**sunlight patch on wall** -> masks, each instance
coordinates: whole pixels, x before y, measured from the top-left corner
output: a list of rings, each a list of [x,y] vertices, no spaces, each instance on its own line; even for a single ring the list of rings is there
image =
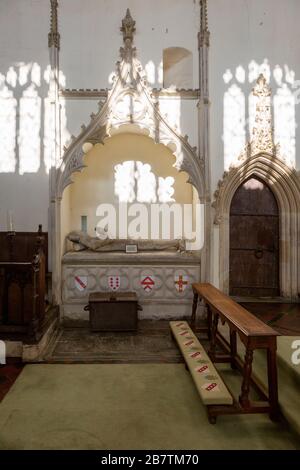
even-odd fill
[[[19,174],[38,172],[40,165],[40,137],[41,115],[41,98],[37,95],[39,94],[32,83],[23,93],[20,102],[20,120],[18,140],[19,150]]]
[[[1,173],[7,173],[14,172],[16,167],[15,149],[16,145],[16,113],[17,101],[14,97],[12,92],[5,83],[5,77],[0,73],[0,125],[1,147],[0,170]]]
[[[63,157],[64,150],[63,149],[65,145],[67,148],[71,141],[71,134],[67,126],[67,120],[66,103],[64,99],[60,99],[60,119],[61,131],[60,136],[61,134],[61,139],[60,148],[61,146],[60,152]],[[57,167],[59,167],[61,163],[62,162],[57,162]]]
[[[145,70],[147,78],[148,83],[149,83],[152,85],[154,85],[156,81],[156,74],[155,65],[153,61],[151,59],[145,66]]]
[[[133,202],[135,199],[135,171],[134,173],[135,161],[127,161],[123,163],[115,166],[114,170],[115,172],[115,193],[118,197],[120,202]]]
[[[7,85],[8,85],[12,88],[16,88],[18,75],[17,74],[14,68],[12,66],[10,67],[9,68],[6,77],[6,81]]]
[[[162,61],[156,66],[154,62],[150,59],[145,66],[145,70],[148,83],[154,87],[157,82],[157,84],[162,86],[163,84],[163,63]]]
[[[248,66],[248,83],[252,83],[257,79],[260,74],[263,74],[266,79],[268,83],[270,83],[271,73],[271,69],[267,59],[264,59],[263,63],[261,64],[258,63],[254,60],[251,61]]]
[[[223,129],[224,151],[224,170],[228,170],[230,166],[238,164],[238,158],[243,150],[246,142],[251,140],[255,126],[256,108],[258,97],[253,95],[252,89],[249,94],[249,84],[253,85],[257,78],[262,73],[269,84],[271,80],[276,82],[271,84],[273,99],[273,103],[270,97],[270,106],[273,106],[274,132],[274,138],[275,144],[279,143],[281,147],[281,153],[287,164],[294,168],[295,164],[296,144],[295,134],[296,134],[295,92],[292,90],[295,83],[295,72],[286,65],[283,66],[277,65],[272,69],[266,58],[261,64],[253,60],[245,68],[240,64],[234,69],[226,69],[223,75],[223,80],[227,88],[224,94]]]
[[[44,152],[44,162],[46,171],[48,174],[52,166],[53,150],[53,145],[55,137],[54,126],[54,116],[51,103],[51,99],[48,97],[44,99],[44,136],[43,140]]]
[[[173,186],[175,181],[173,177],[157,177],[153,172],[150,164],[137,161],[127,161],[114,167],[115,177],[115,181],[114,185],[115,189],[115,194],[118,198],[119,202],[128,203],[136,202],[145,203],[154,203],[158,201],[163,203],[176,201],[172,196],[174,195],[174,190]]]
[[[158,82],[162,87],[163,85],[163,62],[161,61],[158,66],[157,72],[157,76]]]
[[[49,64],[43,71],[37,62],[19,62],[10,66],[5,74],[0,74],[0,136],[2,147],[0,162],[0,173],[18,173],[22,175],[26,173],[37,173],[41,168],[48,174],[50,169],[55,163],[51,160],[55,154],[55,146],[60,143],[55,142],[55,126],[53,105],[54,101],[53,94],[50,89],[51,75],[51,68]],[[71,136],[67,129],[65,107],[63,102],[61,108],[62,117],[61,121],[62,133],[66,142]],[[65,79],[64,74],[60,71],[60,84],[64,87]]]
[[[42,106],[43,102],[42,97],[43,92],[41,88],[47,81],[42,81],[42,73],[40,65],[35,62],[19,62],[10,66],[5,74],[0,74],[0,137],[2,145],[2,152],[0,162],[0,172],[7,173],[13,173],[17,172],[22,175],[25,173],[33,173],[38,172],[41,166],[41,131],[43,120],[46,128],[46,118],[43,114]]]
[[[135,177],[137,185],[137,189],[136,200],[139,202],[153,203],[157,201],[156,188],[157,184],[155,175],[151,170],[151,165],[147,164],[137,161],[136,164],[136,168]]]
[[[174,182],[174,178],[169,176],[165,178],[161,177],[158,178],[158,191],[157,189],[158,198],[159,202],[163,203],[172,202],[176,200],[172,197],[174,194],[174,187],[173,189]]]
[[[235,76],[236,80],[240,83],[245,83],[246,74],[245,70],[242,66],[238,66],[236,69]]]
[[[288,165],[295,166],[296,129],[295,128],[295,98],[291,90],[288,88],[287,84],[283,84],[282,88],[278,88],[275,96],[274,97],[274,128],[275,142],[280,142],[281,152],[285,156]]]
[[[160,111],[162,116],[168,121],[169,125],[173,128],[178,132],[181,133],[181,103],[180,99],[174,99],[170,100],[164,99],[160,99],[159,101]]]
[[[118,101],[115,107],[114,111],[119,118],[125,120],[130,119],[131,121],[134,117],[138,117],[143,110],[143,103],[138,99],[134,96],[130,94],[126,94],[123,98],[122,100]]]
[[[227,171],[232,161],[232,155],[238,155],[246,142],[245,121],[245,97],[240,87],[235,84],[232,84],[224,96],[224,167]]]
[[[243,184],[243,188],[247,190],[258,190],[262,191],[264,188],[264,184],[260,181],[255,178],[251,178]]]

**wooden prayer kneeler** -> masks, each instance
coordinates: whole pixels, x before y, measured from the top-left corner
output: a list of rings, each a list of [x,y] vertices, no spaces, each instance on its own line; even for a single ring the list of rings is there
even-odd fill
[[[211,363],[223,363],[228,362],[242,373],[242,378],[241,392],[237,401],[232,394],[232,403],[209,402],[203,399],[203,392],[199,394],[207,406],[210,423],[215,423],[218,415],[232,414],[269,413],[271,419],[276,420],[279,414],[276,354],[276,346],[278,333],[209,283],[202,284],[197,283],[192,285],[194,297],[191,321],[191,326],[195,328],[196,312],[199,298],[203,301],[207,308],[207,314],[208,326],[207,331],[210,342],[210,348],[208,353]],[[263,349],[267,350],[268,396],[259,383],[252,377],[252,369],[253,353],[255,349]],[[228,325],[230,332],[230,343],[218,330],[219,319]],[[237,333],[246,349],[244,363],[237,355]],[[249,399],[250,384],[263,400],[254,402]],[[182,341],[177,339],[178,333],[175,337],[186,359],[192,356],[182,348]],[[220,384],[218,389],[223,390],[221,378],[214,373],[217,377],[214,383]],[[226,354],[217,354],[216,349],[217,344],[223,349]],[[197,339],[189,330],[187,335]],[[186,363],[191,371],[189,359]],[[171,325],[173,336],[175,326]],[[197,347],[202,346],[196,342]],[[203,353],[203,358],[207,359]]]
[[[202,400],[203,404],[209,407],[213,405],[233,405],[233,399],[231,395],[204,349],[186,321],[171,321],[170,324],[171,332],[179,347],[185,360],[186,366],[189,370]],[[209,419],[212,423],[214,420],[209,414]]]

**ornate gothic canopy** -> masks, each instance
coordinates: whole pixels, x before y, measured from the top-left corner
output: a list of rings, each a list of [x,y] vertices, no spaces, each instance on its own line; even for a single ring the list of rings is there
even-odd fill
[[[104,144],[105,139],[119,132],[141,133],[150,137],[156,142],[164,145],[170,148],[176,159],[174,166],[180,171],[188,172],[190,182],[197,190],[201,200],[204,194],[203,166],[197,155],[197,149],[189,144],[188,137],[180,135],[177,130],[171,127],[166,118],[161,115],[159,108],[159,101],[148,84],[145,72],[140,62],[137,58],[136,49],[133,44],[135,29],[135,22],[132,18],[128,8],[126,14],[122,22],[121,31],[123,35],[123,45],[120,50],[121,61],[117,61],[112,89],[108,91],[107,101],[99,103],[99,110],[97,114],[92,114],[88,127],[82,126],[82,131],[78,137],[73,139],[70,145],[65,151],[57,176],[57,197],[61,197],[64,188],[72,182],[72,174],[77,171],[81,171],[84,167],[84,154],[96,144]]]

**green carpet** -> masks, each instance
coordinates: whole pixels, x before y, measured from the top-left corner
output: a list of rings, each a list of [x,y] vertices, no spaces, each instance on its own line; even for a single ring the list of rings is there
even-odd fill
[[[266,415],[231,416],[219,417],[216,425],[210,425],[207,420],[205,409],[202,405],[189,374],[182,364],[92,364],[82,365],[37,364],[26,366],[11,389],[0,405],[0,449],[147,449],[299,449],[300,445],[292,433],[282,424],[273,424]]]

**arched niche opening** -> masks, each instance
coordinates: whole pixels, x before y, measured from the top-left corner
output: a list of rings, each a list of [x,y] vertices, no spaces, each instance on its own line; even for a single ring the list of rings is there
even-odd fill
[[[299,178],[295,170],[291,170],[283,161],[275,156],[264,153],[260,153],[244,161],[239,167],[233,168],[228,172],[224,173],[224,178],[220,180],[213,204],[215,211],[215,221],[216,233],[219,239],[218,267],[219,271],[219,288],[229,295],[230,244],[230,209],[232,200],[238,188],[250,178],[257,178],[269,187],[277,201],[279,212],[279,274],[280,296],[294,301],[299,299],[300,285],[300,273],[299,269],[300,261],[299,238],[300,192]]]
[[[234,296],[251,297],[275,297],[280,295],[279,280],[279,210],[277,201],[270,187],[258,177],[250,177],[239,186],[232,199],[230,207],[230,241],[229,294]]]
[[[87,152],[84,158],[85,168],[79,173],[74,173],[72,177],[73,183],[65,188],[61,203],[61,227],[62,255],[69,249],[65,237],[72,231],[86,230],[89,236],[96,236],[96,228],[100,220],[97,214],[98,207],[103,204],[108,204],[114,206],[118,215],[119,203],[126,203],[128,214],[132,205],[138,203],[143,204],[148,210],[148,235],[151,239],[151,204],[171,204],[176,203],[182,206],[189,204],[193,209],[199,201],[197,192],[192,185],[187,182],[188,178],[187,173],[178,171],[174,166],[175,159],[171,150],[163,144],[157,144],[148,136],[129,133],[120,133],[106,139],[104,145],[96,144]],[[116,236],[108,230],[110,238],[127,238],[120,235],[119,218],[116,217]],[[174,219],[172,219],[171,236],[175,237],[174,233]],[[163,238],[160,230],[158,239]],[[192,210],[191,217],[195,218]],[[191,219],[191,224],[195,223]]]
[[[179,88],[184,88],[186,89],[193,88],[193,57],[192,52],[184,48],[180,47],[170,47],[163,50],[163,84],[164,88],[168,88],[172,87]]]

